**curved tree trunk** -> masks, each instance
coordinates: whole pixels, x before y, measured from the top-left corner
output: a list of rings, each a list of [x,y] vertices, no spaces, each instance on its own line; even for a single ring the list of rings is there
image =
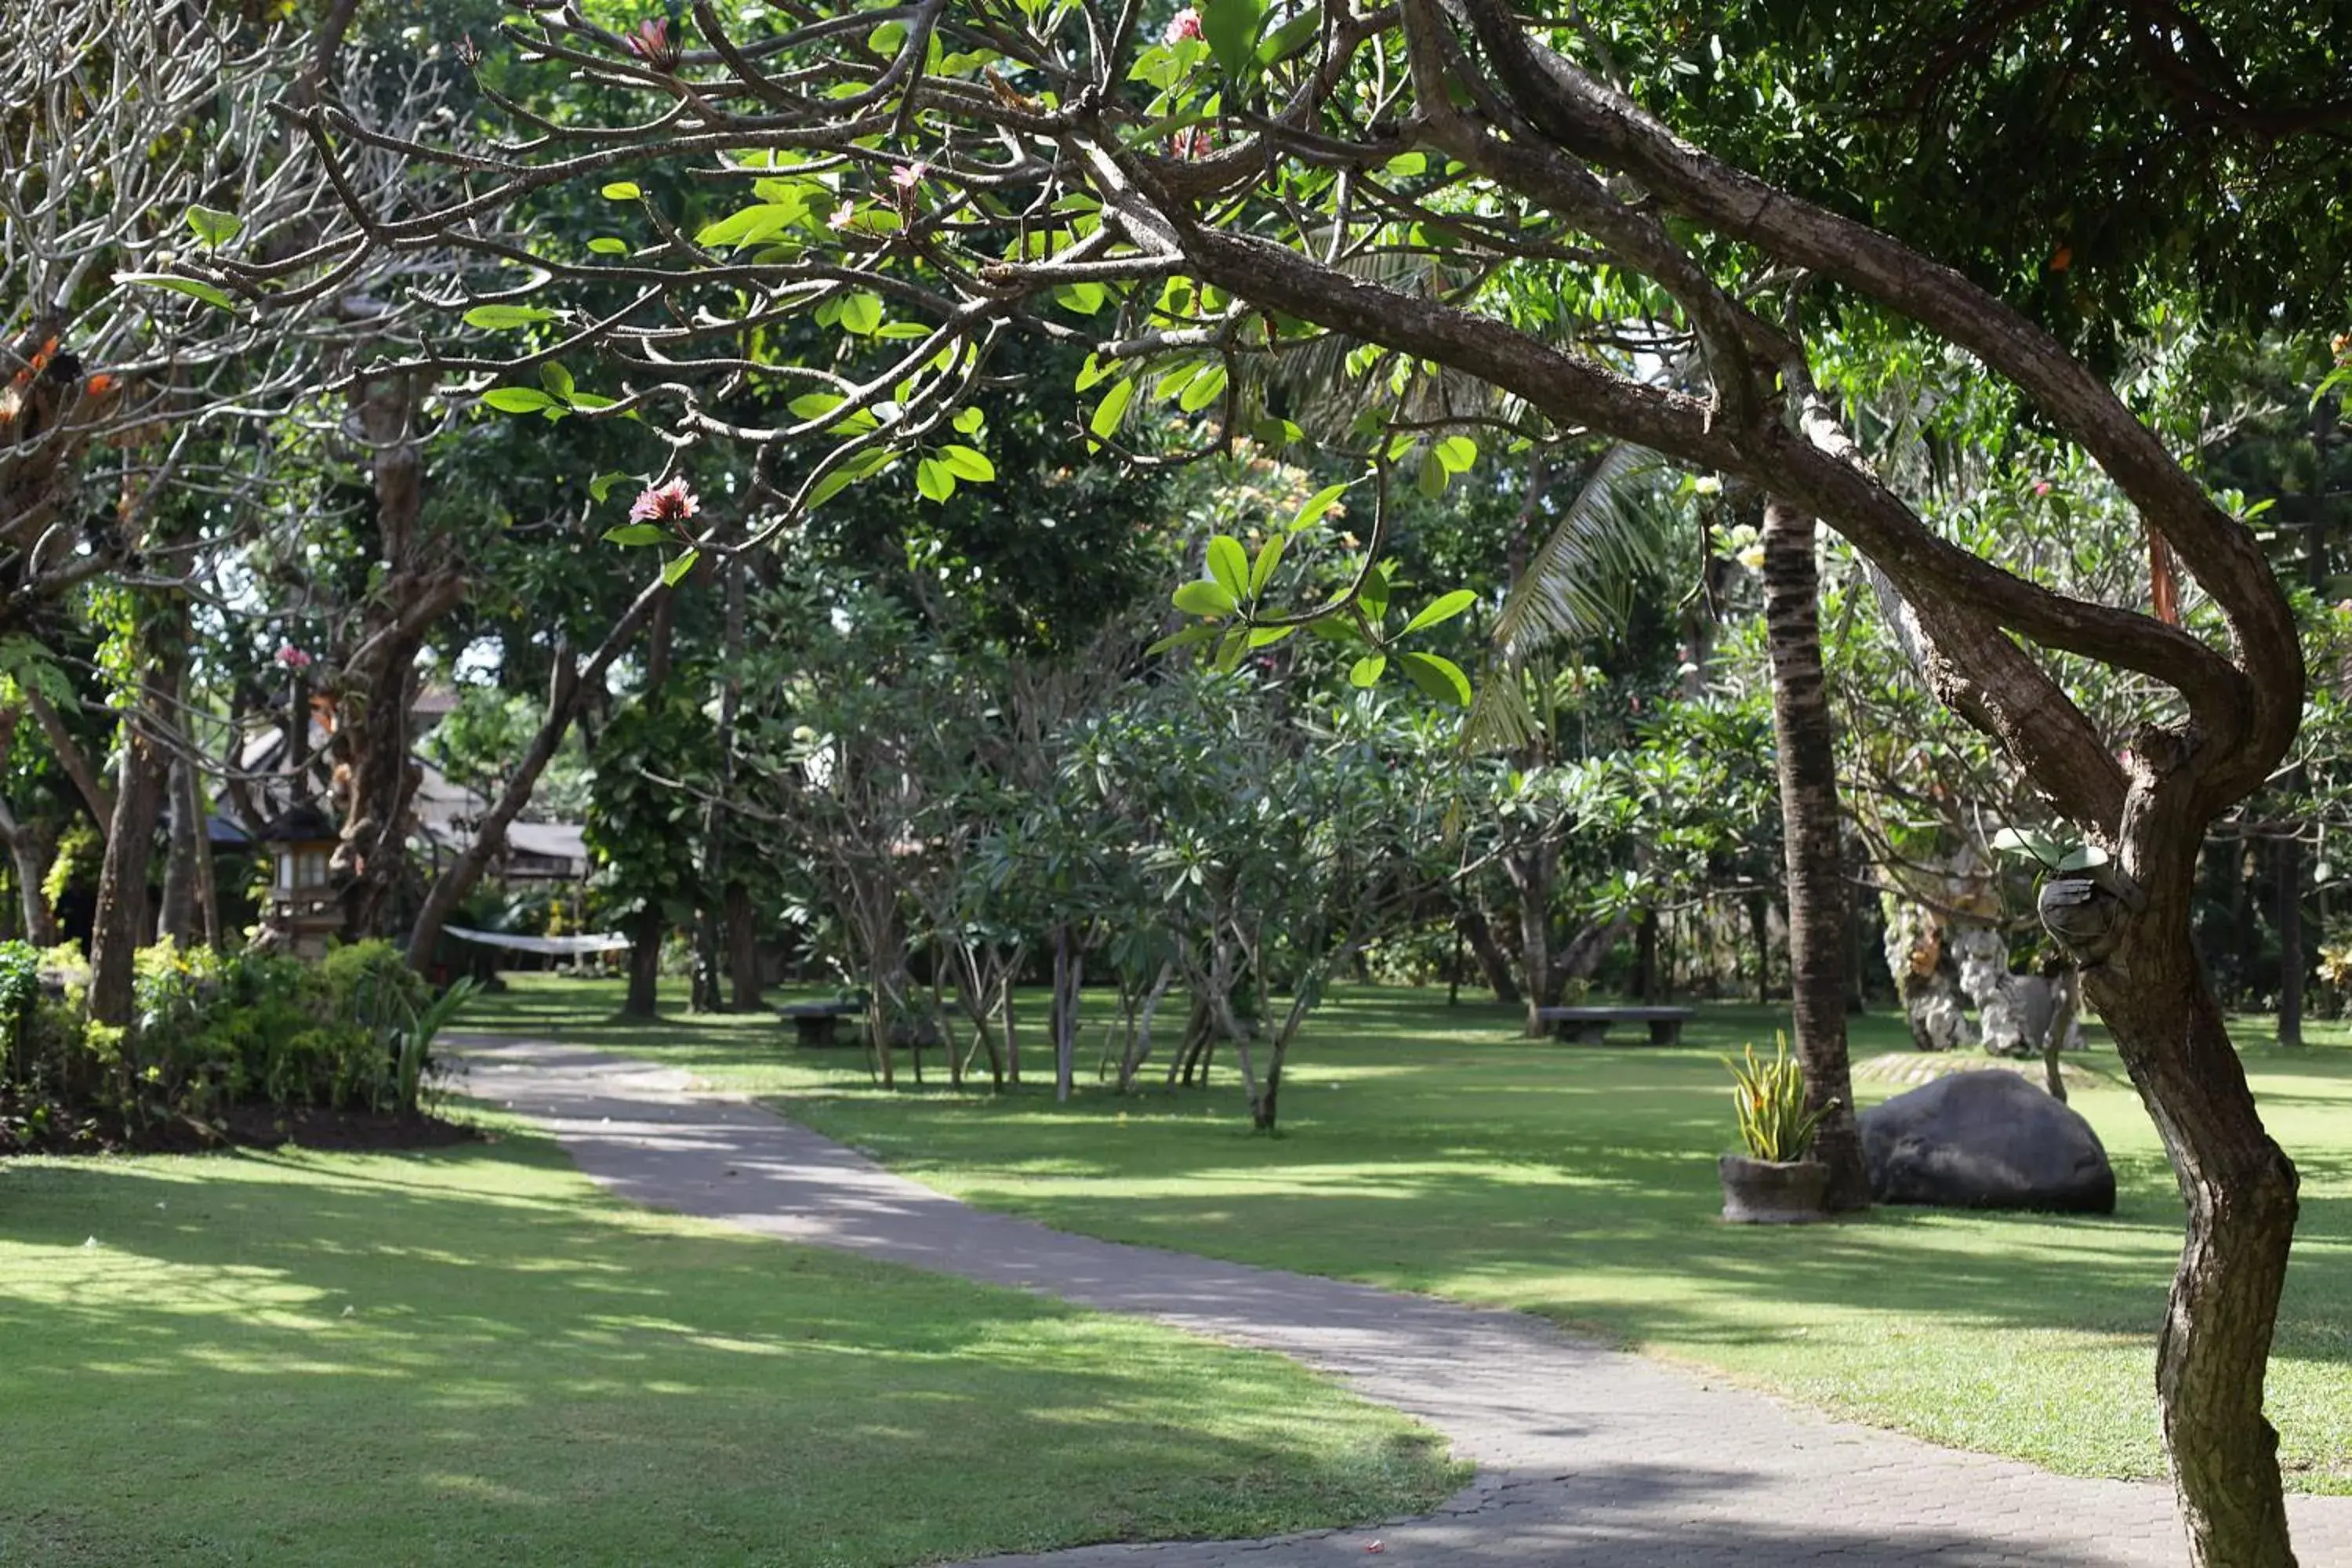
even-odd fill
[[[1836,785],[1832,726],[1825,696],[1818,620],[1818,582],[1814,553],[1814,519],[1775,500],[1765,508],[1763,574],[1787,870],[1787,903],[1796,1047],[1811,1108],[1827,1108],[1816,1136],[1814,1154],[1830,1168],[1829,1205],[1841,1211],[1867,1207],[1869,1193],[1850,1083],[1844,998],[1847,900],[1842,857],[1842,822]]]
[[[1498,1003],[1512,1005],[1519,1003],[1521,994],[1506,959],[1495,939],[1492,928],[1484,910],[1474,906],[1465,909],[1459,917],[1458,927],[1475,959],[1486,984]]]
[[[2148,904],[2113,958],[2086,966],[2083,979],[2163,1138],[2189,1210],[2187,1237],[2158,1342],[2158,1383],[2162,1423],[2179,1503],[2200,1568],[2288,1568],[2293,1563],[2273,1429],[2263,1414],[2265,1368],[2298,1210],[2296,1169],[2264,1130],[2218,1005],[2193,950],[2189,921],[2194,833],[2178,840],[2189,847],[2126,858],[2138,872]]]

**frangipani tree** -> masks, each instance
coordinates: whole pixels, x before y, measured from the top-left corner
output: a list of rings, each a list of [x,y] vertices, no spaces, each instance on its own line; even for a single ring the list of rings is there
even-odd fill
[[[1605,39],[1502,0],[1407,0],[1385,8],[1221,0],[1174,16],[1088,0],[924,0],[847,11],[782,6],[737,33],[714,5],[693,6],[694,33],[654,20],[623,39],[561,3],[510,34],[517,46],[640,96],[646,111],[623,125],[531,119],[520,139],[479,153],[396,146],[467,181],[462,199],[362,214],[379,245],[473,247],[514,268],[481,336],[446,341],[438,362],[489,381],[600,344],[608,362],[583,416],[655,419],[680,444],[724,438],[809,455],[772,531],[867,475],[910,463],[929,489],[984,479],[989,460],[964,407],[1004,334],[1029,331],[1088,345],[1082,433],[1092,447],[1119,447],[1133,410],[1168,399],[1210,446],[1243,431],[1288,437],[1273,374],[1291,354],[1344,351],[1366,412],[1351,431],[1360,457],[1439,483],[1487,447],[1601,433],[1761,490],[1788,535],[1823,521],[1877,565],[1936,695],[2004,747],[2105,862],[2046,904],[2162,1135],[2188,1205],[2188,1237],[2159,1344],[2158,1383],[2176,1486],[2197,1563],[2263,1568],[2293,1561],[2261,1381],[2295,1215],[2295,1170],[2263,1128],[2189,936],[2189,880],[2203,827],[2265,779],[2296,731],[2304,671],[2293,618],[2261,550],[2099,374],[2033,319],[1903,237],[1814,203],[1675,133],[1616,81]],[[1889,321],[2011,383],[2047,426],[2101,468],[2214,608],[2214,632],[2042,584],[1953,541],[1858,443],[1814,374],[1814,337],[1853,316]],[[1281,607],[1293,561],[1249,562],[1251,603],[1195,600],[1227,659],[1307,620],[1386,648],[1354,612],[1360,589]],[[472,236],[483,216],[556,184],[596,184],[615,201],[613,242],[562,255]],[[642,199],[633,166],[692,159],[738,203],[699,228]],[[2120,733],[2095,725],[2062,682],[2061,655],[2144,677],[2149,696]],[[803,315],[838,333],[829,361],[772,360],[770,327]],[[387,142],[326,107],[298,117],[333,155]],[[593,316],[564,300],[587,284],[629,286],[634,303]]]

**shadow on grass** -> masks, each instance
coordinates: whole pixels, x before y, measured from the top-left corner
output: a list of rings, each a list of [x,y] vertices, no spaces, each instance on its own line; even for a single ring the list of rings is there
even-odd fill
[[[0,1409],[0,1560],[59,1562],[383,1561],[909,1563],[1051,1542],[1293,1529],[1430,1502],[1449,1486],[1443,1466],[1401,1422],[1322,1391],[1297,1369],[1007,1292],[636,1215],[591,1196],[546,1146],[527,1139],[491,1148],[360,1160],[263,1156],[19,1165],[0,1175],[0,1343],[7,1346],[9,1395]]]
[[[1713,1158],[1733,1137],[1723,1055],[1787,1022],[1769,1008],[1706,1005],[1680,1047],[1572,1046],[1518,1037],[1516,1010],[1443,1005],[1411,994],[1347,991],[1317,1016],[1295,1055],[1283,1096],[1284,1137],[1251,1135],[1227,1060],[1209,1090],[1166,1090],[1153,1071],[1143,1092],[1121,1098],[1087,1080],[1066,1107],[1034,1081],[1012,1094],[873,1089],[857,1064],[770,1044],[726,1065],[746,1074],[761,1060],[793,1064],[767,1083],[793,1116],[957,1195],[1077,1233],[1529,1309],[1577,1328],[1730,1368],[1937,1436],[2068,1466],[2143,1474],[2155,1458],[2147,1367],[2181,1237],[2181,1201],[2143,1110],[2122,1085],[2085,1087],[2074,1100],[2099,1129],[2118,1173],[2119,1212],[2112,1217],[1880,1210],[1834,1225],[1770,1232],[1721,1225]],[[2352,1435],[2352,1052],[2341,1024],[2315,1026],[2312,1047],[2284,1052],[2249,1031],[2245,1058],[2269,1122],[2304,1171],[2303,1218],[2273,1360],[2272,1389],[2296,1462],[2339,1469]],[[605,1025],[604,1047],[694,1068],[664,1033]],[[1908,1048],[1901,1021],[1884,1014],[1853,1021],[1855,1055]],[[2121,1426],[2141,1435],[2091,1453],[2073,1436]],[[1973,1404],[2011,1425],[2003,1433],[1951,1424]],[[541,1015],[544,1033],[581,1039],[560,1011]],[[610,1004],[575,993],[572,1015],[603,1017]],[[1902,1086],[1859,1084],[1865,1103]],[[2005,1400],[2001,1388],[2033,1386],[2033,1400]],[[724,1053],[706,1031],[692,1048]]]

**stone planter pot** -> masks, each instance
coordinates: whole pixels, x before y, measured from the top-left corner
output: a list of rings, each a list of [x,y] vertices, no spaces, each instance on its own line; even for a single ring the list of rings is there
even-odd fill
[[[1724,1197],[1723,1219],[1733,1224],[1790,1224],[1817,1222],[1828,1217],[1824,1203],[1829,1173],[1826,1165],[1815,1161],[1768,1162],[1726,1153],[1718,1158],[1718,1172]]]

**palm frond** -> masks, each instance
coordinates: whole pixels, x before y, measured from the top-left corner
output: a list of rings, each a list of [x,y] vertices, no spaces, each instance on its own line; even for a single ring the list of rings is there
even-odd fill
[[[1494,626],[1493,641],[1498,655],[1513,663],[1551,642],[1589,640],[1622,626],[1629,611],[1630,588],[1640,578],[1662,569],[1668,552],[1669,509],[1663,505],[1663,479],[1670,471],[1664,459],[1649,449],[1621,444],[1607,449],[1504,601]]]
[[[1473,752],[1517,752],[1539,738],[1538,720],[1526,696],[1524,673],[1516,664],[1496,659],[1475,683],[1475,698],[1463,723],[1462,739],[1466,749]]]
[[[1464,723],[1464,742],[1472,751],[1516,751],[1539,739],[1541,725],[1528,696],[1525,667],[1530,658],[1556,643],[1586,641],[1621,627],[1630,612],[1631,588],[1641,577],[1662,569],[1669,550],[1670,509],[1662,503],[1668,466],[1654,451],[1620,444],[1605,452],[1506,597],[1492,634],[1493,654]]]

